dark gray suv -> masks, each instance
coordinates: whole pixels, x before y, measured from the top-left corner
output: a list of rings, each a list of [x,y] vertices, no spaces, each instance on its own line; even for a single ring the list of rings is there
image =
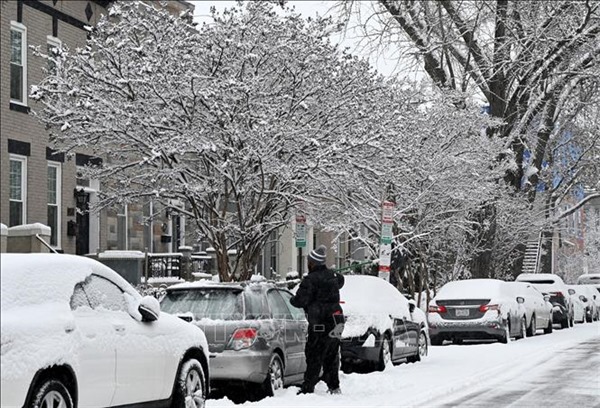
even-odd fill
[[[285,385],[301,382],[306,368],[304,356],[304,347],[308,325],[303,311],[292,306],[289,301],[292,295],[288,290],[277,287],[274,283],[263,281],[240,283],[218,283],[207,281],[180,284],[169,287],[161,301],[161,310],[176,315],[199,326],[205,333],[209,345],[211,374],[210,378],[212,387],[220,388],[223,383],[242,383],[245,387],[249,385],[264,396],[269,396]]]

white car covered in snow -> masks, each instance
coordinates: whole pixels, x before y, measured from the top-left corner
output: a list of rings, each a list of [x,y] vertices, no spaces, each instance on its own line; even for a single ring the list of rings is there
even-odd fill
[[[526,325],[527,329],[526,332],[527,336],[534,336],[538,329],[543,329],[545,334],[553,333],[553,323],[552,319],[553,307],[550,301],[549,295],[544,295],[530,283],[524,282],[506,282],[513,288],[515,295],[524,298],[523,306],[525,309]]]
[[[553,324],[560,324],[562,328],[572,327],[574,323],[574,306],[568,291],[568,287],[558,275],[542,273],[522,274],[517,276],[516,281],[530,283],[541,292],[550,296],[550,301],[553,306]]]
[[[526,333],[526,319],[523,304],[525,299],[515,295],[513,288],[506,282],[494,279],[470,279],[450,282],[443,286],[429,304],[428,315],[430,337],[432,345],[441,345],[445,339],[458,343],[466,339],[496,339],[503,343],[507,343],[511,337],[522,338]]]
[[[340,290],[340,299],[346,318],[345,328],[342,334],[341,345],[342,369],[348,372],[359,366],[372,365],[379,370],[384,370],[388,362],[396,364],[403,362],[417,362],[428,354],[428,332],[425,314],[416,307],[416,302],[408,300],[390,283],[378,277],[363,275],[346,275],[344,285]]]
[[[1,407],[67,408],[76,407],[106,407],[150,403],[154,406],[194,407],[204,405],[209,385],[208,348],[204,333],[198,328],[176,317],[160,312],[158,301],[152,297],[141,297],[134,288],[114,271],[94,260],[78,256],[53,254],[1,254]]]

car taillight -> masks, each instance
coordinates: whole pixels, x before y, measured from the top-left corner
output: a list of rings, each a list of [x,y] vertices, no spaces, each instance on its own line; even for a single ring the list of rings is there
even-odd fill
[[[486,305],[482,305],[479,307],[479,311],[483,313],[487,312],[489,310],[495,310],[499,312],[500,312],[500,306],[496,304],[484,304]]]
[[[251,347],[254,343],[257,337],[257,329],[253,328],[240,328],[235,331],[232,336],[230,343],[230,347],[235,350],[239,350]]]
[[[445,313],[447,312],[447,308],[445,306],[441,305],[430,305],[428,309],[428,312],[431,313],[441,313],[439,314]]]
[[[550,295],[553,296],[560,297],[564,297],[563,293],[561,292],[551,292]]]

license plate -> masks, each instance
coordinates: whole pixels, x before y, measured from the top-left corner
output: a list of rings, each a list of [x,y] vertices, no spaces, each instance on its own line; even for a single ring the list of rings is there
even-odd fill
[[[455,312],[457,317],[462,317],[469,316],[469,309],[456,309]]]

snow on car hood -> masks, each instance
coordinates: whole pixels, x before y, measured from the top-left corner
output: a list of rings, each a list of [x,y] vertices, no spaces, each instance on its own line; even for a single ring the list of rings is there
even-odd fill
[[[397,318],[406,318],[410,316],[407,300],[399,291],[386,281],[378,277],[363,275],[347,275],[343,286],[340,291],[340,298],[344,312],[347,318],[345,327],[342,336],[345,338],[363,335],[371,327],[381,332],[392,328],[392,320],[390,316]]]

